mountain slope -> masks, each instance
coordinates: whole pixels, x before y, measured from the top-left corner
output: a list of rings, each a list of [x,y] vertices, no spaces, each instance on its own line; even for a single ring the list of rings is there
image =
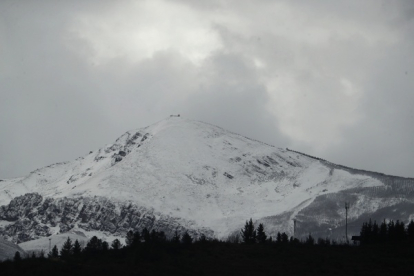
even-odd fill
[[[24,257],[26,253],[21,247],[4,239],[0,237],[0,261],[3,261],[9,259],[9,260],[13,260],[14,257],[16,252],[19,252],[21,257]]]
[[[213,231],[215,236],[224,237],[238,230],[247,218],[266,221],[273,232],[281,229],[292,232],[291,220],[297,217],[304,221],[303,215],[317,206],[323,209],[319,201],[324,197],[326,202],[331,196],[358,189],[387,189],[396,178],[349,169],[290,150],[278,148],[262,143],[205,123],[172,117],[145,128],[126,132],[112,144],[90,153],[71,162],[55,164],[35,171],[23,178],[0,181],[0,205],[9,204],[14,197],[35,192],[39,194],[43,203],[47,197],[57,200],[85,198],[89,200],[95,197],[103,198],[113,203],[117,209],[129,204],[143,208],[154,217],[154,222],[162,216],[180,227]],[[354,211],[355,219],[366,211],[373,212],[379,208],[390,206],[398,201],[386,199],[382,205],[377,203],[364,207],[365,202],[359,197],[355,197]],[[128,228],[139,230],[141,226],[136,224],[123,227],[121,232],[106,230],[110,235],[123,235]],[[332,227],[339,227],[343,217],[338,204],[337,219],[330,222]],[[4,206],[0,219],[11,221],[5,214],[10,206]],[[76,220],[62,228],[68,231],[77,225]],[[413,179],[407,179],[408,190],[413,186]],[[32,233],[25,240],[39,237]],[[24,218],[24,212],[16,220]],[[343,204],[342,199],[338,198],[337,202]],[[18,208],[28,208],[24,204]],[[50,221],[45,224],[50,229]],[[53,234],[53,230],[46,233]]]

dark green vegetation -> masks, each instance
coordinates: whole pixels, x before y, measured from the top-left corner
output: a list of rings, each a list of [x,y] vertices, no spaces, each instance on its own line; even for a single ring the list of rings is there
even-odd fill
[[[58,253],[56,248],[46,256],[31,256],[22,259],[17,255],[14,261],[0,262],[0,275],[162,275],[398,275],[402,274],[411,275],[414,270],[414,245],[412,228],[414,223],[410,223],[408,227],[401,227],[401,223],[390,222],[382,226],[387,241],[373,240],[366,242],[365,238],[374,232],[374,222],[364,223],[361,232],[361,247],[335,243],[325,239],[314,240],[311,236],[302,241],[288,237],[285,233],[279,234],[273,241],[267,237],[262,225],[257,230],[249,220],[241,232],[241,243],[236,240],[228,241],[209,240],[204,235],[195,241],[187,233],[181,236],[176,233],[172,239],[168,240],[163,232],[149,231],[145,229],[141,232],[129,232],[126,238],[127,246],[122,246],[117,239],[110,245],[94,236],[83,250],[74,242],[68,239]],[[391,238],[394,233],[399,233],[398,238]],[[397,223],[400,231],[395,231]],[[402,228],[404,237],[400,236]]]

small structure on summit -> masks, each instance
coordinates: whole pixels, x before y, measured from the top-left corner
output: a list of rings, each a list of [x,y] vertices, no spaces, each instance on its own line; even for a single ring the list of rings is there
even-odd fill
[[[178,115],[170,115],[170,117],[180,117],[180,114],[176,114]]]

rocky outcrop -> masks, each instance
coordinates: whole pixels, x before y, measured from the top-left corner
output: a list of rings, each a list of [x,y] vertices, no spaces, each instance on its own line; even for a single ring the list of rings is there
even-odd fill
[[[77,229],[82,229],[85,231],[100,231],[115,236],[125,236],[129,230],[140,231],[145,228],[152,230],[164,231],[168,237],[172,237],[176,230],[180,233],[187,231],[195,238],[202,234],[209,236],[213,236],[213,231],[206,228],[198,228],[190,221],[185,220],[164,215],[149,209],[141,207],[131,203],[124,203],[114,202],[106,198],[100,197],[59,198],[55,199],[49,198],[44,198],[35,192],[14,198],[8,205],[0,207],[0,220],[9,222],[8,224],[0,228],[0,234],[7,239],[18,243],[49,236],[53,234],[63,233]]]

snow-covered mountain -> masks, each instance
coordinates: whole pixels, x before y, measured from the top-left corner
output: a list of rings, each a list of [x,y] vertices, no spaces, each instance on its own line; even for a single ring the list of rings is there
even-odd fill
[[[112,144],[90,153],[71,162],[60,163],[39,169],[22,178],[0,181],[0,231],[7,239],[22,242],[70,231],[84,232],[87,237],[94,233],[109,237],[123,237],[128,229],[139,230],[144,227],[166,231],[167,235],[178,229],[182,232],[188,230],[195,236],[202,234],[223,238],[239,230],[248,218],[264,223],[268,233],[275,234],[278,230],[293,234],[293,218],[298,221],[297,236],[311,233],[318,236],[342,236],[345,214],[344,201],[352,203],[349,214],[350,234],[359,231],[359,221],[371,217],[378,220],[387,219],[399,219],[405,221],[414,218],[414,180],[347,168],[291,150],[279,148],[233,133],[209,124],[177,117],[171,117],[145,128],[126,132]]]

